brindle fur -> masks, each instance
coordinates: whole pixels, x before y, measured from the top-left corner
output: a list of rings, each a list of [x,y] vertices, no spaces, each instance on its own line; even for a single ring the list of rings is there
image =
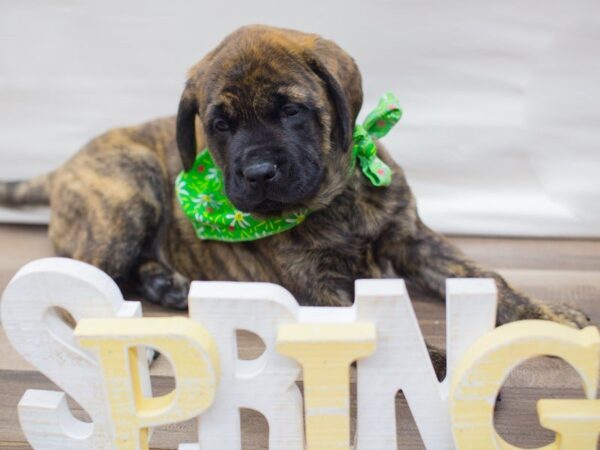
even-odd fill
[[[53,211],[48,232],[58,254],[94,264],[120,282],[133,279],[146,299],[176,308],[185,308],[189,280],[265,281],[284,285],[303,305],[351,305],[354,295],[354,281],[358,278],[378,278],[391,271],[444,299],[445,279],[454,277],[493,277],[499,289],[498,324],[523,319],[546,319],[582,328],[589,321],[582,312],[564,305],[550,306],[531,300],[508,285],[500,275],[480,268],[440,235],[430,230],[419,218],[414,197],[402,170],[379,144],[379,155],[394,169],[393,183],[387,188],[373,187],[357,169],[348,176],[351,126],[362,104],[360,75],[353,60],[336,45],[317,36],[255,25],[240,29],[191,69],[177,119],[171,117],[132,127],[113,130],[91,141],[74,157],[50,175],[25,182],[0,184],[0,203],[15,205],[49,202]],[[175,176],[192,163],[196,150],[212,144],[203,124],[194,117],[218,100],[228,102],[237,114],[250,116],[263,107],[268,93],[282,88],[282,79],[295,81],[295,88],[285,87],[287,96],[304,98],[309,95],[318,104],[322,130],[321,140],[325,173],[317,193],[305,203],[314,211],[303,224],[285,233],[252,242],[234,244],[199,240],[175,199],[173,188]],[[443,372],[442,354],[431,349],[439,373]],[[310,77],[298,70],[299,64],[309,67],[318,77]],[[215,160],[226,170],[227,161],[218,153],[214,153]],[[345,96],[345,107],[338,96]]]

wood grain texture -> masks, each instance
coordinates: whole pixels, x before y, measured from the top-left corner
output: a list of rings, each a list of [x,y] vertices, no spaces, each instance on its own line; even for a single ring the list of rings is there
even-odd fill
[[[461,237],[450,238],[469,256],[490,268],[499,270],[513,285],[530,295],[545,301],[565,301],[578,305],[588,313],[596,325],[600,323],[600,240],[550,240]],[[525,447],[536,447],[551,442],[554,434],[542,428],[535,413],[535,401],[540,398],[583,398],[583,393],[578,375],[561,360],[546,358],[537,358],[518,367],[507,380],[502,391],[502,399],[496,411],[495,422],[500,435],[513,444]],[[4,332],[0,329],[0,449],[23,450],[29,449],[18,424],[16,405],[27,388],[59,390],[42,375],[34,371],[9,345]],[[20,267],[31,260],[52,255],[53,251],[46,236],[46,227],[0,225],[0,291],[4,290],[8,282]],[[445,346],[445,314],[443,304],[408,284],[408,288],[423,333],[431,344]],[[179,443],[196,441],[196,425],[192,420],[183,423],[158,429],[154,434],[151,443],[153,449],[175,449]],[[242,434],[245,450],[261,450],[267,448],[267,426],[261,414],[245,409],[242,413]],[[400,445],[406,449],[424,449],[423,445],[403,395],[399,394],[396,399],[397,411],[397,424]],[[163,358],[159,358],[152,367],[152,385],[156,392],[168,392],[173,385],[169,363]],[[249,359],[261,353],[262,343],[249,333],[240,333],[240,357]],[[179,314],[150,304],[143,304],[144,314],[152,317]],[[83,419],[87,415],[76,405],[71,405],[75,415]],[[125,295],[129,299],[135,299],[135,295]],[[351,377],[355,381],[354,369]]]

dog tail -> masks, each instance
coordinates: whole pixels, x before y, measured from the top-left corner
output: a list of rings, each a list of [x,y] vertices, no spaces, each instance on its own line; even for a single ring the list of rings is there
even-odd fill
[[[42,206],[49,205],[50,201],[50,182],[52,177],[51,173],[35,177],[29,180],[4,182],[0,181],[0,205],[12,207],[27,206]]]

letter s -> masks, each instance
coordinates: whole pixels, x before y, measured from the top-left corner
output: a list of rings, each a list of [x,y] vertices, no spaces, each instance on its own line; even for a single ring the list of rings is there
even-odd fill
[[[67,405],[65,392],[28,390],[21,399],[18,409],[21,426],[28,441],[34,449],[69,450],[113,449],[109,429],[109,414],[104,400],[101,373],[97,360],[94,356],[77,345],[73,339],[73,331],[62,317],[61,309],[68,312],[77,321],[84,318],[136,317],[142,315],[139,302],[125,302],[117,286],[109,276],[93,266],[73,260],[62,258],[45,258],[26,265],[15,275],[4,292],[1,308],[3,326],[12,345],[23,357],[79,403],[91,417],[92,423],[83,422],[73,417]],[[140,364],[145,385],[144,390],[149,388],[147,364]]]

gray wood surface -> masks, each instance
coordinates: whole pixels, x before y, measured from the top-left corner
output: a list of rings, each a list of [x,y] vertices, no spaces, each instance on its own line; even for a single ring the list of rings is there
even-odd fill
[[[600,323],[600,240],[555,240],[453,237],[453,241],[471,257],[488,267],[499,270],[508,280],[528,294],[549,302],[560,301],[572,303],[584,309],[592,318],[595,324]],[[501,435],[511,443],[525,447],[538,447],[553,440],[553,433],[541,428],[534,410],[538,398],[580,398],[583,394],[580,382],[575,372],[559,359],[537,358],[517,368],[505,383],[496,416],[496,425]],[[16,406],[26,388],[57,389],[50,381],[36,371],[12,350],[0,327],[0,449],[23,450],[29,448],[20,430],[16,413]],[[52,248],[46,237],[46,227],[28,226],[0,226],[0,290],[4,289],[9,280],[22,265],[34,259],[52,255]],[[445,344],[445,325],[443,304],[408,285],[423,332],[429,342],[441,346]],[[178,443],[195,441],[195,423],[191,421],[161,428],[155,431],[151,444],[153,449],[176,449]],[[244,450],[267,449],[267,426],[261,415],[252,411],[242,411]],[[397,397],[397,425],[401,449],[422,449],[423,445],[403,395]],[[152,367],[152,382],[156,393],[168,391],[173,385],[170,368],[166,360],[160,358]],[[261,353],[261,343],[248,334],[240,333],[241,357],[250,358]],[[145,315],[156,316],[174,314],[153,305],[144,304]],[[80,417],[85,417],[85,412],[73,403],[73,411]]]

